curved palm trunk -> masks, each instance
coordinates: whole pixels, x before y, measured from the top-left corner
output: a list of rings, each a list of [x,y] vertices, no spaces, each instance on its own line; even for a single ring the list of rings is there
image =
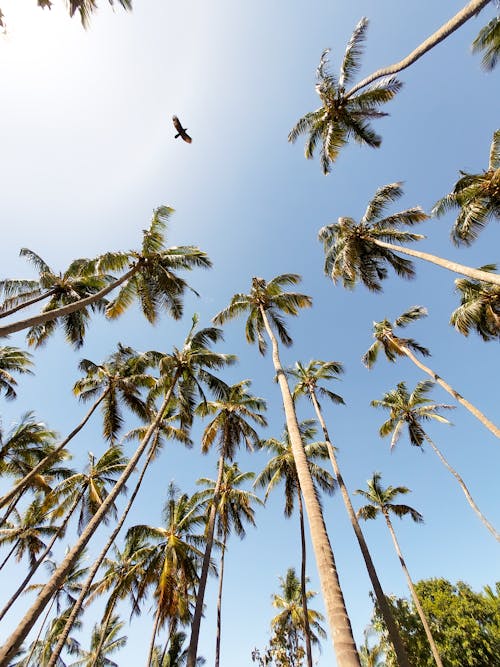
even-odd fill
[[[146,663],[147,667],[150,667],[153,653],[155,640],[160,620],[160,606],[158,606],[153,627],[152,636],[150,641],[150,645],[148,653],[148,657]]]
[[[474,280],[490,283],[500,286],[500,275],[472,268],[425,252],[417,251],[407,247],[389,243],[370,237],[369,241],[375,245],[389,250],[393,252],[400,253],[430,262],[450,271],[466,276]]]
[[[306,650],[307,663],[308,667],[313,667],[312,658],[311,637],[309,620],[307,603],[306,584],[306,550],[305,531],[303,509],[300,487],[297,489],[298,493],[299,519],[300,523],[301,543],[301,579],[300,583],[301,587],[301,595],[304,620],[304,634]]]
[[[161,422],[164,412],[168,405],[178,377],[176,372],[171,385],[155,418],[148,428],[144,437],[118,480],[94,516],[89,522],[73,547],[66,556],[51,578],[39,593],[38,597],[20,622],[15,630],[0,649],[0,665],[5,664],[12,659],[30,631],[42,611],[48,603],[54,593],[60,586],[73,565],[114,503],[115,499],[122,490],[145,450],[152,435]]]
[[[397,540],[388,512],[383,510],[383,513],[389,530],[401,565],[407,580],[408,585],[417,611],[420,618],[432,652],[435,662],[438,667],[443,667],[443,665],[426,617],[415,589]]]
[[[421,44],[405,58],[399,62],[387,67],[378,70],[364,79],[353,87],[345,96],[348,98],[367,85],[380,78],[398,73],[411,65],[426,53],[450,35],[476,14],[490,2],[490,0],[472,0],[459,12]]]
[[[90,296],[67,305],[60,308],[43,313],[0,327],[0,338],[5,337],[13,333],[54,320],[80,310],[97,302],[117,287],[133,276],[140,268],[141,264],[139,262],[122,276],[96,293]]]
[[[217,603],[216,637],[215,658],[215,667],[219,667],[220,661],[221,628],[221,615],[222,595],[223,585],[224,569],[225,553],[227,538],[227,533],[225,530],[223,537],[222,547],[220,560],[219,573],[219,581]]]
[[[72,515],[76,509],[80,501],[83,493],[78,496],[78,497],[73,504],[67,514],[63,522],[57,531],[53,536],[42,553],[37,559],[25,578],[15,592],[8,601],[0,612],[0,622],[12,605],[21,594],[39,567],[50,552],[57,539],[63,534],[68,523]]]
[[[94,579],[106,555],[120,531],[133,504],[141,486],[144,476],[156,450],[156,444],[153,443],[133,492],[117,524],[110,535],[107,541],[91,568],[70,613],[56,645],[53,650],[50,660],[46,667],[53,667],[58,664],[58,659],[68,636],[90,589]],[[114,607],[113,603],[107,615],[101,631],[101,635],[99,643],[96,649],[96,656],[90,666],[91,667],[95,665],[105,641],[106,641],[106,632]]]
[[[315,492],[303,446],[293,401],[284,370],[280,361],[278,343],[268,321],[265,311],[261,306],[261,313],[266,330],[272,345],[272,358],[282,396],[288,430],[301,490],[304,498],[313,548],[315,555],[320,582],[333,644],[339,667],[360,667],[360,663],[336,568],[334,557],[326,529],[320,505]]]
[[[20,310],[35,304],[54,295],[57,292],[53,289],[38,296],[24,302],[16,306],[4,311],[0,312],[0,319],[11,315]]]
[[[411,664],[392,613],[383,591],[370,553],[349,496],[348,491],[340,471],[334,449],[331,443],[327,427],[314,391],[310,389],[309,393],[319,422],[322,428],[328,450],[330,461],[341,492],[346,510],[358,542],[374,592],[391,641],[395,651],[399,667],[410,667]]]
[[[222,455],[219,460],[218,474],[214,491],[213,502],[211,506],[207,528],[206,544],[196,599],[195,609],[191,629],[191,635],[188,649],[186,667],[196,667],[197,654],[199,637],[205,590],[210,562],[211,552],[213,545],[216,515],[223,475],[224,463],[224,458]]]
[[[433,371],[419,360],[408,347],[401,345],[392,337],[391,341],[399,349],[421,370],[427,374],[456,400],[468,410],[489,430],[498,438],[500,438],[500,429],[494,424],[480,411],[473,405],[465,399],[445,381]]]
[[[425,435],[425,439],[429,444],[437,455],[443,464],[448,470],[457,480],[470,505],[482,522],[493,535],[497,541],[500,541],[500,535],[480,511],[463,480],[459,474],[448,462],[429,436]]]
[[[27,485],[34,477],[40,473],[54,461],[57,457],[58,453],[62,451],[71,440],[83,428],[99,405],[104,399],[109,392],[108,388],[94,403],[81,422],[75,428],[48,456],[43,459],[35,466],[7,493],[0,498],[0,508],[3,507],[14,498],[16,494],[22,492]],[[3,523],[7,515],[5,515],[0,522]]]

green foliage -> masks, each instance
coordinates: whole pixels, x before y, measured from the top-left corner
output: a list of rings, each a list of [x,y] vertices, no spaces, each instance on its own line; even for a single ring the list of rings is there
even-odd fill
[[[496,583],[496,591],[486,587],[484,591],[476,594],[467,583],[459,582],[454,585],[445,579],[437,578],[419,581],[416,585],[417,593],[429,623],[445,667],[500,667],[500,583]],[[435,664],[414,604],[405,598],[390,597],[388,600],[413,664],[423,667],[430,667]],[[375,606],[374,615],[374,627],[381,636],[380,644],[386,654],[387,667],[395,667],[397,663],[379,610]]]
[[[475,39],[472,44],[472,53],[484,52],[481,63],[482,68],[487,71],[493,70],[497,63],[500,52],[500,17],[496,16],[487,25],[482,28]]]

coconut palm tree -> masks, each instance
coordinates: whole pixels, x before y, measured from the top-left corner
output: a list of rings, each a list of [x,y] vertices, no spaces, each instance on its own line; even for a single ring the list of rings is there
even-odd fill
[[[347,98],[355,94],[360,90],[381,78],[395,75],[410,66],[426,53],[446,38],[460,27],[467,21],[474,16],[490,2],[490,0],[471,0],[468,4],[415,49],[406,57],[402,60],[392,65],[380,69],[365,78],[354,86],[351,90],[346,93]]]
[[[190,644],[188,652],[194,662],[196,656],[203,609],[204,598],[213,542],[215,525],[224,473],[224,466],[227,461],[233,460],[238,447],[243,442],[250,451],[260,438],[250,422],[264,427],[267,423],[262,413],[266,408],[265,400],[250,394],[247,390],[250,385],[250,380],[243,380],[227,389],[226,395],[222,399],[209,402],[203,401],[196,411],[202,416],[213,416],[202,435],[202,452],[208,452],[212,444],[217,440],[219,456],[218,475],[214,490],[214,495],[210,506],[206,531],[206,545],[196,598],[195,610],[191,630]]]
[[[461,177],[456,183],[452,192],[438,201],[433,207],[432,214],[439,217],[454,209],[459,209],[459,213],[454,223],[451,233],[452,241],[457,245],[471,245],[489,221],[495,219],[500,220],[500,129],[494,132],[490,150],[489,161],[487,170],[480,174],[470,174],[460,170]]]
[[[416,509],[404,504],[394,504],[394,500],[398,495],[410,493],[410,489],[404,486],[394,487],[390,486],[384,489],[381,483],[381,473],[374,473],[371,479],[367,481],[368,490],[357,489],[355,493],[360,495],[369,502],[358,510],[358,516],[365,520],[374,519],[381,513],[384,517],[388,528],[397,554],[409,586],[410,591],[430,646],[437,667],[444,667],[427,619],[423,610],[400,548],[390,517],[391,513],[400,518],[408,516],[416,523],[423,523],[423,517]]]
[[[284,515],[289,518],[293,513],[296,500],[298,506],[301,546],[301,574],[300,581],[302,594],[303,616],[305,624],[305,640],[307,664],[312,667],[312,654],[310,632],[308,625],[308,620],[306,586],[306,547],[302,496],[288,431],[286,425],[281,439],[271,438],[261,441],[260,446],[273,455],[254,482],[254,487],[266,487],[265,497],[266,501],[270,492],[280,484],[284,485],[285,500]],[[299,425],[301,438],[316,492],[319,498],[318,488],[331,495],[334,491],[335,482],[330,473],[320,466],[316,461],[326,459],[328,455],[324,442],[313,442],[317,432],[313,420],[304,420]]]
[[[32,374],[30,367],[34,363],[31,361],[32,355],[18,348],[10,346],[0,346],[0,391],[5,392],[5,398],[9,400],[14,400],[17,396],[15,388],[18,384],[12,373],[25,374]]]
[[[68,0],[68,8],[70,16],[72,18],[77,11],[79,15],[81,23],[85,29],[89,27],[90,17],[98,9],[97,0]],[[132,0],[118,0],[119,4],[126,10],[132,11]],[[43,6],[50,5],[49,0],[38,0],[38,5]],[[114,5],[114,0],[107,0],[112,5]]]
[[[329,400],[336,404],[345,404],[342,397],[321,385],[327,381],[338,380],[343,371],[343,365],[337,361],[326,362],[318,360],[312,360],[305,366],[298,361],[293,368],[286,372],[297,381],[292,394],[295,400],[300,396],[306,396],[312,403],[318,420],[322,428],[328,453],[336,479],[340,489],[346,510],[358,542],[378,604],[401,667],[409,664],[405,648],[381,585],[366,542],[358,521],[345,483],[340,470],[335,450],[332,444],[322,411],[318,396]]]
[[[239,487],[254,478],[254,472],[241,473],[237,463],[233,462],[232,464],[224,463],[221,482],[217,489],[217,481],[206,478],[198,479],[197,483],[207,487],[199,493],[199,498],[208,502],[208,512],[217,503],[215,510],[217,518],[217,536],[220,542],[221,552],[219,567],[219,582],[217,602],[217,627],[216,632],[215,667],[219,667],[220,661],[221,619],[222,593],[223,588],[225,555],[228,537],[233,529],[240,538],[245,537],[245,521],[255,527],[253,503],[263,504],[261,500],[254,494]]]
[[[203,383],[220,397],[228,387],[211,372],[235,361],[234,355],[217,353],[209,349],[210,343],[219,341],[222,337],[221,330],[211,327],[196,331],[197,318],[193,317],[193,324],[181,350],[174,349],[174,353],[170,355],[157,355],[159,359],[160,377],[158,381],[158,391],[163,390],[165,394],[161,404],[125,469],[112,489],[56,571],[40,592],[37,598],[0,650],[0,662],[10,660],[17,652],[38,617],[51,598],[60,581],[84,549],[125,485],[148,446],[150,440],[164,419],[165,412],[169,407],[176,385],[179,384],[178,393],[184,396],[184,413],[196,390],[202,392]]]
[[[339,667],[360,666],[359,660],[336,569],[334,557],[327,533],[320,505],[316,495],[303,446],[293,400],[283,367],[280,360],[278,341],[274,329],[284,346],[291,346],[292,340],[282,319],[282,313],[289,315],[297,315],[300,308],[309,307],[313,301],[309,296],[294,292],[285,292],[284,287],[297,284],[301,279],[297,274],[282,274],[268,282],[261,278],[253,277],[250,294],[237,294],[233,297],[229,306],[216,315],[214,321],[219,324],[247,312],[246,333],[247,341],[251,343],[257,342],[259,350],[263,355],[266,350],[265,331],[271,343],[273,365],[281,391],[285,415],[301,490],[303,494],[327,615]],[[194,661],[188,662],[188,667],[194,667]]]
[[[388,115],[380,111],[379,107],[393,98],[402,86],[393,76],[371,86],[358,95],[346,96],[346,88],[352,81],[355,74],[359,71],[368,22],[367,18],[362,18],[355,28],[346,48],[340,70],[338,80],[329,72],[327,56],[331,49],[326,49],[322,54],[318,68],[316,89],[321,101],[321,107],[303,116],[289,133],[288,140],[294,143],[302,133],[308,135],[305,150],[305,158],[312,159],[317,146],[321,141],[321,165],[324,174],[328,174],[342,147],[352,138],[359,143],[375,148],[381,145],[381,137],[370,127],[370,120]]]
[[[272,605],[278,610],[278,614],[271,620],[271,627],[275,635],[283,638],[282,647],[288,659],[287,664],[300,666],[303,653],[300,639],[305,633],[306,626],[302,598],[301,584],[295,573],[294,568],[289,568],[285,577],[279,577],[281,594],[272,594]],[[325,638],[326,634],[320,623],[325,619],[320,613],[307,606],[307,625],[310,629],[310,638],[313,643],[319,643],[319,638]],[[307,590],[307,598],[310,599],[317,594]]]
[[[482,282],[458,278],[455,282],[456,290],[460,293],[461,301],[460,306],[452,313],[450,323],[463,335],[468,336],[471,330],[476,331],[485,341],[498,340],[500,336],[500,287],[486,284]],[[496,265],[487,265],[480,268],[484,270],[496,270]]]
[[[70,667],[118,667],[118,664],[109,658],[108,656],[124,647],[127,642],[127,636],[118,636],[125,624],[117,615],[113,615],[110,619],[105,629],[97,623],[94,627],[91,636],[90,648],[88,651],[78,647],[75,652],[79,659],[71,663]]]
[[[427,315],[427,310],[421,306],[414,306],[400,315],[393,323],[386,319],[373,323],[373,336],[375,341],[362,358],[363,363],[369,368],[376,362],[379,352],[383,351],[387,359],[393,363],[399,356],[406,356],[421,370],[429,376],[481,422],[489,430],[497,437],[500,437],[500,429],[487,418],[483,413],[467,400],[434,371],[422,363],[413,353],[417,352],[425,357],[430,356],[430,351],[413,339],[399,337],[393,332],[396,327],[403,328]]]
[[[186,633],[179,631],[174,633],[170,636],[168,644],[162,647],[158,645],[154,647],[150,667],[185,667],[187,658],[187,649],[182,648],[186,639]],[[196,662],[197,667],[200,667],[206,663],[205,657],[199,656]]]
[[[80,362],[79,369],[87,375],[75,383],[73,390],[83,403],[93,398],[93,404],[82,420],[61,442],[37,462],[18,482],[14,488],[0,499],[0,508],[8,502],[59,456],[73,438],[83,429],[96,409],[101,405],[103,416],[103,435],[109,442],[114,442],[123,423],[122,404],[144,421],[150,416],[145,402],[141,397],[141,391],[152,386],[155,380],[145,372],[152,362],[148,355],[138,353],[130,347],[126,347],[118,343],[118,350],[99,365],[85,358]]]
[[[29,654],[21,661],[14,667],[41,667],[46,665],[51,656],[53,647],[59,636],[60,629],[64,622],[70,611],[70,607],[68,607],[51,620],[43,637],[40,632],[36,640],[30,646]],[[70,637],[66,642],[65,649],[71,655],[77,654],[80,647],[79,642],[75,639]],[[61,659],[59,659],[56,667],[68,667],[67,663]],[[75,625],[75,630],[79,630],[82,624],[79,620]],[[44,622],[42,630],[45,624]]]
[[[203,557],[203,552],[200,547],[206,542],[204,536],[196,531],[205,524],[205,510],[196,495],[190,497],[186,494],[181,494],[174,484],[170,483],[168,491],[168,498],[163,511],[163,526],[155,527],[144,525],[134,525],[127,531],[127,539],[148,541],[150,545],[148,554],[144,563],[144,577],[138,588],[138,596],[144,596],[149,587],[154,586],[154,593],[156,600],[156,610],[154,624],[147,665],[150,663],[156,635],[159,628],[169,619],[173,627],[177,621],[186,623],[191,617],[189,602],[194,588],[199,581],[198,567]]]
[[[486,26],[482,28],[475,39],[472,44],[472,53],[484,52],[481,64],[484,70],[489,71],[494,69],[498,60],[500,52],[500,17],[494,17]]]
[[[377,644],[370,646],[369,643],[370,628],[364,630],[364,641],[359,650],[362,666],[363,667],[386,667],[386,664],[383,659],[383,650],[380,645]]]
[[[380,217],[389,204],[402,196],[403,191],[400,183],[392,183],[379,188],[369,203],[364,215],[358,224],[353,218],[339,217],[338,222],[323,227],[319,232],[319,239],[323,244],[325,255],[324,271],[335,283],[341,279],[344,287],[352,289],[359,280],[370,290],[378,292],[382,291],[381,281],[388,276],[387,264],[391,265],[397,275],[406,279],[414,278],[415,272],[411,260],[399,257],[399,253],[427,261],[446,269],[473,279],[500,285],[500,275],[465,266],[430,254],[415,250],[398,244],[404,242],[408,243],[424,239],[423,235],[401,230],[401,226],[413,226],[429,217],[417,206],[384,218]]]
[[[108,275],[109,271],[126,271],[122,275],[91,295],[62,306],[5,326],[0,327],[0,337],[32,327],[42,327],[48,323],[99,303],[113,290],[120,287],[120,291],[113,301],[106,306],[105,315],[112,319],[120,315],[137,299],[144,315],[150,323],[156,322],[160,311],[165,311],[176,319],[180,319],[183,311],[182,298],[189,286],[186,281],[177,275],[177,270],[190,270],[196,267],[208,268],[212,265],[205,253],[193,246],[164,247],[166,223],[174,209],[164,206],[155,209],[149,229],[143,231],[143,241],[140,251],[118,252],[110,252],[93,261],[87,259],[86,271],[93,270],[96,275]]]
[[[446,424],[450,423],[446,418],[439,414],[439,409],[449,409],[454,407],[443,404],[434,404],[427,396],[435,384],[429,381],[420,381],[412,392],[408,392],[405,382],[400,382],[395,389],[386,393],[381,400],[373,400],[370,405],[390,411],[389,419],[382,424],[379,431],[381,438],[391,434],[391,449],[395,446],[404,428],[407,428],[410,444],[420,448],[427,442],[450,473],[455,477],[467,499],[467,500],[482,522],[498,541],[500,541],[500,535],[480,511],[463,480],[456,470],[451,466],[421,425],[422,421],[434,420]]]

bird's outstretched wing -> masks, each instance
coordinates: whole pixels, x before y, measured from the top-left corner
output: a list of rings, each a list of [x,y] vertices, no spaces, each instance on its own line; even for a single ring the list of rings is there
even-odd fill
[[[182,127],[181,123],[176,115],[175,114],[172,118],[174,126],[177,131],[177,133],[174,138],[176,138],[180,136],[185,142],[190,143],[192,142],[192,138],[187,134],[186,129]]]

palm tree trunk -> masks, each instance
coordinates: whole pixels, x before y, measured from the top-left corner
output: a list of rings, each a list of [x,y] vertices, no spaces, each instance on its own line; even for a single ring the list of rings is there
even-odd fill
[[[387,511],[382,510],[388,527],[401,565],[407,580],[408,585],[417,611],[420,618],[432,652],[435,662],[438,667],[443,667],[443,665],[426,617],[415,589],[404,559],[389,516]]]
[[[144,452],[153,433],[162,421],[164,412],[168,405],[178,378],[177,371],[168,391],[155,418],[148,428],[144,437],[123,472],[98,510],[89,522],[73,547],[68,553],[45,586],[41,590],[36,600],[20,622],[15,630],[0,649],[0,665],[8,663],[14,656],[35,623],[40,614],[62,582],[106,515],[113,505],[116,498],[122,490]]]
[[[215,658],[215,667],[219,667],[220,661],[221,628],[221,616],[222,594],[223,588],[224,566],[225,554],[227,538],[227,531],[224,531],[223,540],[220,560],[219,573],[219,581],[217,603],[216,637]]]
[[[54,320],[80,310],[97,302],[121,284],[132,277],[140,268],[141,264],[138,262],[122,276],[96,293],[88,297],[79,300],[65,306],[18,321],[11,324],[0,327],[0,338],[5,337],[13,333]]]
[[[196,599],[195,609],[191,629],[191,635],[188,649],[186,667],[196,667],[197,654],[199,637],[203,607],[204,597],[214,537],[215,523],[224,467],[224,456],[220,456],[219,461],[218,474],[206,532],[206,544]]]
[[[393,252],[400,253],[430,262],[455,273],[463,275],[475,280],[481,281],[494,284],[500,286],[500,275],[493,273],[484,271],[470,267],[448,260],[439,257],[425,252],[417,251],[407,247],[389,243],[370,237],[368,241],[380,247],[385,248]]]
[[[57,292],[53,289],[38,296],[28,300],[16,306],[4,311],[0,312],[0,319],[11,315],[20,310],[35,304],[43,300],[48,298]]]
[[[358,91],[376,80],[383,77],[393,75],[405,69],[414,63],[427,52],[442,41],[475,15],[491,1],[489,0],[472,0],[459,12],[421,44],[405,58],[399,62],[387,67],[378,70],[364,79],[353,87],[344,97],[348,98],[353,95]]]
[[[460,394],[432,370],[421,362],[408,347],[401,345],[393,338],[390,340],[421,370],[427,374],[456,400],[468,410],[489,430],[498,438],[500,438],[500,429],[494,424],[480,411]]]
[[[326,529],[320,504],[315,492],[303,446],[293,401],[284,370],[280,361],[278,344],[275,336],[269,324],[265,310],[261,305],[260,311],[266,330],[272,345],[272,358],[282,396],[288,430],[301,490],[304,498],[313,548],[315,555],[320,582],[334,648],[339,667],[360,667],[360,660],[358,655],[337,572],[334,557]]]
[[[3,568],[10,558],[19,544],[21,539],[17,539],[5,558],[3,562],[2,562],[0,566],[0,570],[3,569]]]
[[[310,390],[310,396],[319,422],[322,428],[333,470],[341,491],[345,507],[359,545],[378,605],[388,631],[389,636],[395,651],[399,667],[411,667],[407,653],[389,605],[383,591],[370,553],[349,496],[348,491],[340,471],[334,449],[318,402],[314,391]]]
[[[77,498],[68,512],[63,522],[57,531],[53,536],[42,553],[37,559],[25,578],[6,604],[0,612],[0,622],[12,605],[23,591],[39,567],[50,552],[55,542],[63,533],[83,494],[83,493],[77,497]]]
[[[32,479],[40,473],[56,459],[59,452],[63,450],[73,437],[75,437],[88,421],[93,413],[109,392],[108,388],[94,403],[81,422],[75,428],[48,456],[43,459],[26,474],[10,491],[0,498],[0,508],[5,506],[8,502],[14,498],[17,493],[21,492]],[[0,522],[2,524],[7,515],[5,515]]]
[[[155,615],[155,619],[148,653],[148,657],[146,663],[146,667],[150,667],[152,659],[154,647],[155,640],[159,624],[160,618],[160,613],[161,609],[159,604],[157,611]]]
[[[299,512],[299,516],[301,540],[301,591],[302,605],[304,620],[304,635],[306,650],[307,663],[308,667],[313,667],[312,659],[311,636],[307,603],[306,584],[306,550],[305,531],[303,510],[303,506],[300,487],[297,488]]]
[[[430,445],[448,471],[456,478],[470,505],[482,522],[493,535],[497,541],[500,541],[500,535],[488,520],[483,515],[476,504],[463,480],[457,471],[451,466],[437,447],[430,437],[424,434],[425,439]]]
[[[65,645],[66,640],[77,617],[99,568],[121,529],[140,489],[144,476],[156,450],[156,443],[153,443],[148,454],[133,492],[117,524],[110,535],[107,541],[91,568],[70,613],[56,645],[53,650],[50,660],[46,667],[56,667],[60,654]],[[106,621],[102,630],[99,644],[96,650],[96,657],[90,667],[95,664],[103,645],[106,640],[106,631],[114,605],[113,606],[107,616]]]

